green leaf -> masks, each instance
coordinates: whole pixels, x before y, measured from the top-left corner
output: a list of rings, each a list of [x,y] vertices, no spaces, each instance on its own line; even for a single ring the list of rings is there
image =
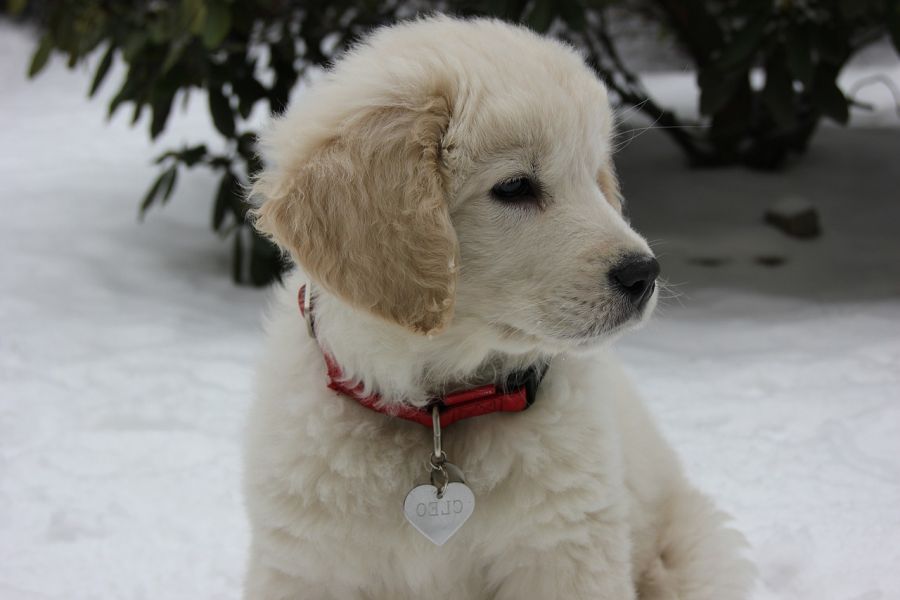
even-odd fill
[[[166,151],[155,159],[155,164],[161,164],[166,161],[173,159],[180,162],[187,167],[193,167],[207,156],[208,150],[205,144],[201,144],[196,146],[186,147],[177,151]]]
[[[206,17],[206,8],[204,4],[204,0],[180,0],[177,16],[179,27],[187,30],[194,35],[200,35],[205,25]]]
[[[266,97],[268,90],[251,75],[249,76],[232,81],[233,88],[239,100],[239,109],[241,116],[245,119],[249,117],[256,102]]]
[[[8,0],[7,5],[7,9],[9,13],[13,16],[17,16],[21,14],[24,10],[27,4],[27,0]]]
[[[131,100],[135,100],[135,91],[137,86],[135,69],[129,69],[128,75],[118,91],[110,102],[108,113],[108,119],[112,116],[124,102]]]
[[[98,66],[89,91],[89,97],[93,97],[95,95],[107,74],[111,66],[113,60],[115,49],[115,45],[111,42],[107,50],[104,54]]]
[[[134,126],[139,120],[142,114],[145,105],[135,99],[131,122],[131,126]]]
[[[157,46],[165,44],[171,38],[171,32],[170,28],[172,23],[169,19],[153,19],[148,22],[145,22],[143,25],[148,34],[148,39],[152,45]]]
[[[152,117],[150,132],[151,139],[155,139],[165,128],[171,109],[174,98],[174,93],[170,91],[159,91],[154,93],[151,101]]]
[[[173,165],[162,172],[155,181],[144,198],[140,206],[140,213],[141,219],[156,199],[161,197],[164,204],[167,201],[173,190],[177,177],[177,165]]]
[[[228,99],[219,87],[211,86],[208,91],[210,112],[216,129],[224,136],[230,138],[234,136],[235,130],[234,115]]]
[[[122,53],[123,58],[129,65],[134,62],[137,58],[144,50],[147,44],[148,36],[142,32],[132,32],[127,37],[123,46]]]
[[[173,166],[172,169],[172,173],[171,177],[167,178],[166,185],[163,193],[162,200],[164,204],[169,200],[174,189],[178,174],[177,167]]]
[[[50,34],[45,34],[41,40],[32,58],[28,72],[28,77],[32,78],[38,74],[45,67],[47,63],[54,45],[53,40]]]
[[[223,2],[219,1],[209,4],[202,37],[204,45],[208,48],[213,48],[218,47],[225,38],[231,27],[232,17],[230,8]]]
[[[836,81],[839,69],[823,64],[816,71],[813,82],[812,93],[813,102],[822,113],[841,124],[846,124],[849,118],[849,104],[842,91],[838,88]]]
[[[211,168],[218,169],[230,169],[234,160],[230,156],[220,155],[217,156],[212,156],[207,159],[207,163]]]
[[[203,159],[206,155],[208,151],[205,144],[201,144],[193,147],[187,148],[181,152],[179,157],[182,163],[188,167],[192,167]]]
[[[185,47],[183,40],[179,39],[171,42],[168,49],[166,57],[163,62],[161,70],[163,74],[167,73],[182,57]]]
[[[292,91],[299,75],[298,71],[295,67],[296,52],[294,46],[289,37],[287,37],[276,43],[269,44],[270,57],[268,66],[275,72],[275,79],[269,90],[268,96],[271,112],[280,112],[284,110],[288,103]],[[311,53],[308,48],[307,54]]]
[[[221,180],[214,203],[212,222],[212,228],[216,231],[220,230],[232,205],[233,196],[238,192],[239,188],[237,179],[231,171],[226,171]]]

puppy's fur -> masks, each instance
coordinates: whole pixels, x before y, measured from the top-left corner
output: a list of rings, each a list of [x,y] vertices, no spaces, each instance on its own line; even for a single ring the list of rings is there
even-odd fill
[[[572,49],[494,20],[461,21],[439,17],[379,30],[352,51],[275,123],[262,142],[269,167],[256,184],[258,227],[291,253],[300,268],[279,292],[268,325],[268,346],[249,423],[246,462],[246,495],[253,536],[245,596],[255,599],[451,599],[736,600],[744,597],[752,569],[740,558],[743,537],[723,526],[724,516],[686,482],[677,462],[604,345],[653,310],[655,296],[641,312],[629,308],[608,280],[608,270],[624,256],[651,250],[624,220],[610,154],[611,115],[604,88]],[[370,411],[328,389],[320,345],[308,336],[296,302],[297,289],[309,279],[315,287],[318,343],[334,355],[348,377],[381,394],[385,402],[421,406],[446,388],[489,382],[527,364],[550,362],[535,405],[523,413],[487,415],[446,428],[444,449],[466,474],[477,501],[472,519],[443,547],[435,547],[404,521],[401,506],[408,489],[423,481],[432,439],[427,428]],[[508,202],[491,196],[493,185],[526,176],[536,187],[529,201]]]

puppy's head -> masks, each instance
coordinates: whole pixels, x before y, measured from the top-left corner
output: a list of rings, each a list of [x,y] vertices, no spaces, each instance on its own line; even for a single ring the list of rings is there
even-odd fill
[[[494,20],[460,21],[441,17],[381,30],[351,52],[262,138],[268,167],[253,189],[264,200],[256,212],[258,229],[272,236],[318,283],[347,302],[419,333],[438,333],[453,323],[491,330],[499,347],[522,345],[557,350],[591,346],[647,314],[655,302],[656,263],[645,241],[628,226],[621,214],[621,201],[610,155],[611,113],[604,88],[572,49]]]

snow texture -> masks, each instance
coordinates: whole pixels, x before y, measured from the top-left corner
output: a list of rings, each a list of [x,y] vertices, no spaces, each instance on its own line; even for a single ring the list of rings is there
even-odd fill
[[[173,204],[137,223],[137,200],[156,172],[150,159],[169,145],[212,139],[211,127],[197,95],[156,145],[146,142],[145,119],[132,131],[125,113],[104,126],[104,103],[86,100],[87,72],[68,72],[59,58],[33,83],[23,79],[32,40],[27,33],[0,22],[0,175],[2,179],[0,240],[0,599],[221,599],[238,598],[248,537],[240,497],[240,435],[261,338],[259,323],[266,292],[233,287],[228,278],[230,249],[208,230],[212,176],[197,173],[181,178]],[[822,128],[807,157],[782,176],[741,170],[690,171],[661,132],[623,133],[619,164],[634,223],[653,241],[677,298],[668,299],[651,324],[620,342],[620,352],[667,436],[681,454],[692,479],[729,511],[749,538],[762,575],[757,599],[892,600],[900,598],[900,204],[897,191],[898,129]],[[807,198],[821,213],[825,236],[815,241],[794,241],[762,223],[764,209],[785,196]],[[654,89],[668,101],[690,106],[689,75],[655,75]],[[890,101],[883,100],[878,124],[892,124]]]

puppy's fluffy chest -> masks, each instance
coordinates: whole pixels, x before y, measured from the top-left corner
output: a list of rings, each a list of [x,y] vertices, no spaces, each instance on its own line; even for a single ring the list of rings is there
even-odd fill
[[[404,598],[418,590],[436,590],[436,597],[483,598],[485,570],[510,549],[534,537],[536,525],[558,519],[562,511],[589,537],[603,530],[591,527],[591,522],[620,522],[624,517],[620,452],[611,403],[595,390],[603,369],[586,368],[581,358],[556,357],[541,385],[534,405],[522,413],[488,415],[459,422],[443,430],[444,447],[450,461],[462,468],[477,500],[473,516],[444,547],[433,546],[406,522],[401,507],[409,489],[428,480],[426,464],[432,448],[431,430],[414,423],[379,414],[327,389],[321,353],[313,340],[293,337],[289,359],[281,353],[264,366],[291,376],[262,379],[262,385],[279,384],[279,390],[266,389],[251,414],[248,463],[255,468],[246,474],[247,484],[257,492],[248,496],[256,525],[280,532],[287,569],[296,569],[298,560],[309,561],[312,547],[341,548],[342,560],[382,572],[379,581],[397,588],[373,589],[373,598]],[[302,331],[285,313],[285,338]],[[326,557],[320,568],[332,570],[334,557]],[[395,560],[395,556],[418,556],[415,562]],[[372,580],[361,574],[360,585],[372,586]],[[347,585],[354,586],[354,574],[349,574]],[[471,594],[459,586],[471,586]]]

